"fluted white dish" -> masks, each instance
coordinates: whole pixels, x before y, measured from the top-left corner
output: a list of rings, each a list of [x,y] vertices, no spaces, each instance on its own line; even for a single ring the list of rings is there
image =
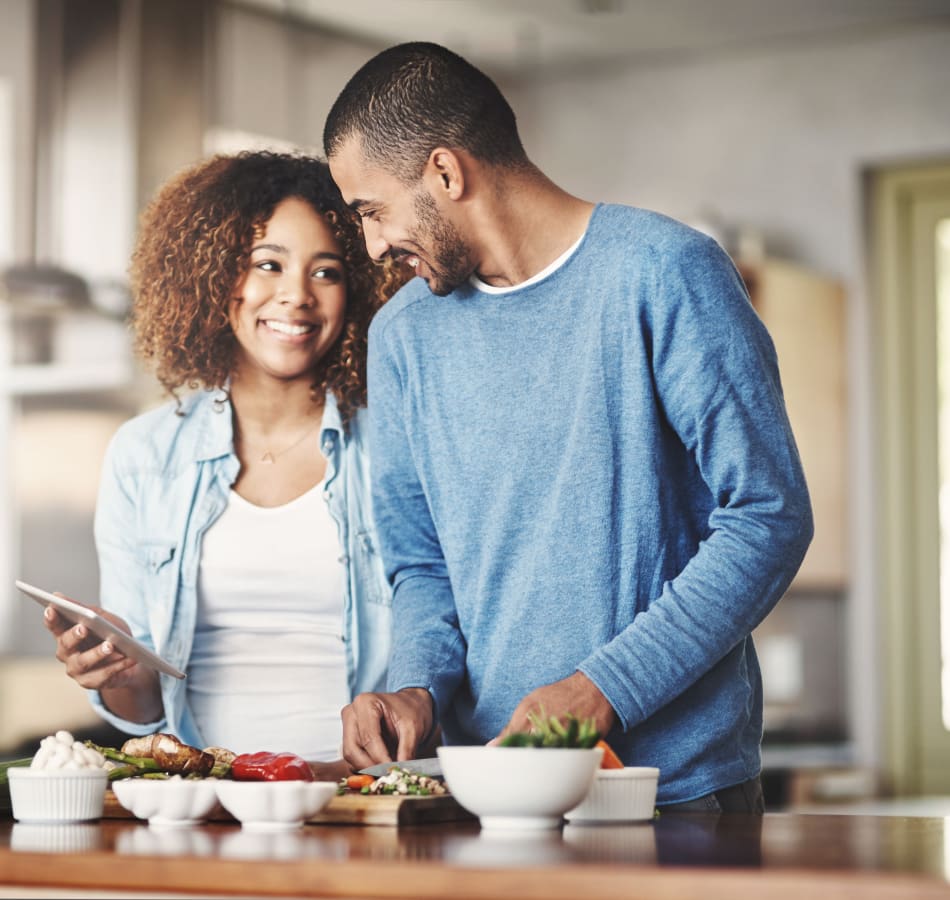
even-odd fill
[[[653,767],[626,767],[619,769],[599,769],[583,801],[564,815],[570,823],[635,822],[652,819],[655,812],[655,801],[660,769]]]
[[[561,825],[564,813],[579,804],[586,794],[602,759],[603,749],[523,748],[481,746],[444,746],[437,749],[447,786],[461,806],[479,817],[482,829],[533,830],[556,828]]]
[[[13,767],[8,770],[9,785],[13,817],[21,822],[35,823],[78,822],[99,819],[103,814],[108,775],[104,769],[38,769],[30,767]]]
[[[137,818],[148,820],[149,825],[171,827],[190,826],[206,819],[217,807],[216,785],[218,780],[213,778],[191,779],[173,776],[167,779],[129,778],[117,780],[111,785],[117,801]]]
[[[297,828],[325,807],[336,794],[338,789],[337,782],[305,781],[240,781],[223,779],[217,783],[217,796],[222,806],[241,823],[244,828],[262,831],[280,830]]]

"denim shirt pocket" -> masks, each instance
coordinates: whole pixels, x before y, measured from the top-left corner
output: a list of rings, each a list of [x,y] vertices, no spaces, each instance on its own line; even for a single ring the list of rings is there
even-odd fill
[[[353,552],[356,556],[354,574],[359,584],[359,590],[369,603],[384,606],[392,606],[392,593],[386,580],[382,559],[379,553],[374,534],[372,530],[364,526],[356,529],[353,544]]]

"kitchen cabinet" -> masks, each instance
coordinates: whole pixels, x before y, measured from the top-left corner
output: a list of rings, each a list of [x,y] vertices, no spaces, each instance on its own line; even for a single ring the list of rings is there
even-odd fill
[[[767,259],[759,264],[739,266],[754,306],[772,336],[776,349],[787,409],[808,482],[815,521],[815,536],[792,586],[796,590],[843,590],[847,583],[848,554],[846,544],[847,476],[847,353],[845,292],[840,282],[790,262]]]

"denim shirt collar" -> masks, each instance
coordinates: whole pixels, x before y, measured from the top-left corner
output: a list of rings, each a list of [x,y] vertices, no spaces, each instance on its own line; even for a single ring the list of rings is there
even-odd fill
[[[335,396],[331,392],[327,391],[320,435],[320,442],[325,454],[329,456],[335,447],[345,445],[347,437],[342,421]]]
[[[232,408],[226,387],[215,389],[202,405],[202,420],[196,441],[196,458],[200,461],[212,460],[234,454],[234,442]],[[319,443],[328,457],[337,445],[345,445],[347,438],[335,396],[327,390]]]
[[[232,408],[227,388],[218,388],[211,392],[211,396],[203,404],[200,412],[202,419],[198,428],[195,446],[195,456],[198,461],[210,460],[234,454],[234,442]]]

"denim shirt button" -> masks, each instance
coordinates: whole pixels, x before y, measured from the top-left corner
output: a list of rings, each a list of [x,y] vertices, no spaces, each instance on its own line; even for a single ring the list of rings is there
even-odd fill
[[[343,554],[338,558],[338,562],[344,565],[349,563],[349,554]]]
[[[332,498],[333,495],[331,490],[325,490],[323,495],[324,499],[325,500],[329,502]]]

